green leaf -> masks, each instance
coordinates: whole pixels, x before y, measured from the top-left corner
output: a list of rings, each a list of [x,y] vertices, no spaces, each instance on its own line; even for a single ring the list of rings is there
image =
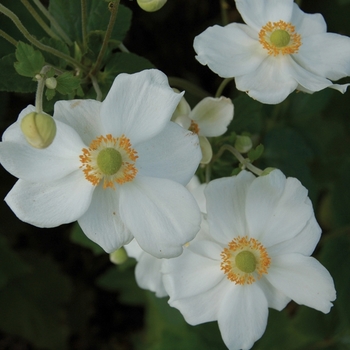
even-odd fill
[[[44,44],[53,48],[69,56],[70,56],[70,53],[67,45],[62,41],[51,38],[46,37],[41,40],[40,41]],[[67,64],[65,60],[58,57],[48,52],[43,51],[43,55],[44,57],[46,62],[51,65],[57,67],[62,68],[66,68]]]
[[[45,91],[45,95],[48,101],[49,101],[54,97],[56,93],[54,89],[46,89]]]
[[[58,76],[57,75],[56,81],[57,79],[57,85],[56,90],[60,93],[64,95],[73,95],[73,97],[76,93],[76,90],[79,88],[80,84],[80,78],[73,75],[74,74],[70,72],[66,72],[62,74]]]
[[[79,225],[76,222],[73,227],[70,238],[72,242],[73,242],[91,250],[95,256],[96,255],[106,254],[104,250],[98,245],[94,242],[89,239],[83,232]]]
[[[41,69],[45,65],[45,61],[44,57],[40,51],[36,50],[31,46],[20,41],[17,46],[15,54],[18,62],[15,62],[14,66],[18,74],[24,76],[33,78],[36,74],[40,73]]]
[[[18,74],[14,68],[14,64],[16,60],[15,53],[2,57],[0,60],[0,91],[14,92],[25,93],[31,93],[36,91],[37,84],[33,80]]]
[[[0,308],[1,312],[0,327],[2,331],[18,335],[29,340],[39,348],[51,349],[55,350],[66,349],[66,344],[68,333],[68,329],[64,322],[64,306],[68,301],[70,296],[71,288],[69,281],[59,270],[56,264],[50,259],[34,255],[26,259],[32,266],[31,272],[15,279],[12,279],[8,285],[0,291]]]
[[[261,144],[259,144],[255,149],[251,149],[248,153],[248,158],[253,162],[259,158],[263,154],[264,150],[264,146]]]

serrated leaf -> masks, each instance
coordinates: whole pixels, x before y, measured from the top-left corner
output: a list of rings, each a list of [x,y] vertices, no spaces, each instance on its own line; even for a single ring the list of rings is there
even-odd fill
[[[17,73],[23,76],[29,77],[33,77],[40,72],[45,63],[45,59],[41,52],[35,49],[31,46],[20,41],[17,46],[15,53],[17,61],[14,65]]]
[[[79,88],[80,84],[80,78],[79,78],[75,76],[70,72],[66,72],[62,74],[58,76],[57,75],[56,81],[57,79],[57,85],[56,90],[60,93],[64,95],[68,94],[72,94],[75,95],[75,90]]]
[[[37,84],[33,80],[18,74],[14,67],[14,62],[17,60],[14,53],[4,57],[0,59],[0,91],[27,93],[35,92]]]
[[[89,249],[96,255],[106,254],[104,250],[98,245],[94,242],[89,239],[83,232],[79,225],[76,223],[73,227],[70,238],[72,242]]]
[[[45,95],[48,101],[49,101],[54,97],[56,93],[54,89],[46,89],[45,91]]]
[[[252,162],[260,158],[264,151],[264,146],[261,144],[259,144],[255,149],[251,149],[248,153],[248,157],[251,161]]]

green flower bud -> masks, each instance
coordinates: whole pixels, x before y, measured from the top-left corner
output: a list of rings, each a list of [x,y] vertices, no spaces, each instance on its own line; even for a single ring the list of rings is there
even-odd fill
[[[128,259],[128,256],[124,248],[123,247],[119,249],[110,254],[110,261],[115,264],[117,265],[122,264]]]
[[[168,0],[137,0],[138,5],[145,11],[149,12],[153,12],[157,11],[162,8],[167,1]]]
[[[48,147],[53,141],[56,134],[56,125],[54,120],[51,116],[42,113],[32,112],[24,117],[21,122],[20,126],[23,133],[28,143],[33,147],[41,149]]]
[[[45,79],[45,84],[47,88],[52,90],[56,88],[57,84],[57,82],[56,78],[52,77]]]
[[[247,153],[252,147],[253,146],[251,138],[248,136],[243,136],[237,135],[234,146],[240,153]]]

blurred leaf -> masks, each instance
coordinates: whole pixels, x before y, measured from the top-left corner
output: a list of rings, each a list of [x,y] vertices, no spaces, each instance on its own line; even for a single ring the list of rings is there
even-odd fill
[[[255,149],[251,149],[248,153],[248,158],[253,162],[259,158],[263,154],[264,150],[264,146],[261,144],[259,144]]]
[[[20,41],[17,46],[15,54],[16,56],[17,62],[13,63],[18,74],[24,76],[33,78],[36,74],[40,73],[41,70],[45,63],[44,57],[40,51],[36,50],[31,46]]]
[[[26,77],[19,75],[14,68],[14,64],[16,60],[15,54],[14,53],[4,57],[0,59],[0,91],[17,92],[24,93],[35,92],[37,83],[32,80]]]
[[[41,40],[42,43],[55,49],[69,56],[70,56],[70,53],[67,45],[62,41],[51,38],[46,38],[46,37]],[[47,63],[58,68],[64,68],[67,66],[67,62],[65,60],[58,57],[47,52],[43,51],[42,53]]]
[[[107,253],[98,245],[94,242],[89,239],[83,232],[77,222],[73,227],[72,229],[70,238],[72,242],[73,242],[91,250],[92,251],[94,255],[98,255],[105,254]]]
[[[64,322],[64,315],[63,308],[64,304],[68,302],[71,290],[70,283],[66,276],[61,273],[58,267],[51,259],[35,255],[30,255],[26,260],[30,261],[32,268],[29,273],[10,281],[7,286],[0,291],[0,308],[1,312],[0,327],[3,331],[21,336],[29,340],[39,348],[52,349],[65,349],[68,335],[68,329]]]

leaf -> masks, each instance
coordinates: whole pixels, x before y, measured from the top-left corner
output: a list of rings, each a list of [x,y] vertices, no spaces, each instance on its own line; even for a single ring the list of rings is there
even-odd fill
[[[68,333],[67,327],[64,323],[64,316],[63,307],[68,301],[70,296],[71,288],[69,281],[66,276],[61,273],[55,263],[48,258],[32,255],[27,258],[32,266],[31,272],[16,279],[12,279],[8,285],[0,291],[0,308],[1,312],[0,327],[2,331],[18,335],[29,340],[39,348],[51,349],[55,350],[66,349],[66,344]]]
[[[75,95],[77,89],[79,88],[80,84],[80,78],[77,77],[73,75],[74,74],[70,72],[66,72],[62,74],[58,76],[57,75],[56,81],[57,79],[57,85],[56,90],[60,93],[64,95]]]
[[[31,93],[36,91],[37,84],[33,80],[18,74],[14,67],[14,63],[16,58],[14,53],[3,57],[0,60],[0,91],[14,92],[25,93]]]
[[[83,232],[79,225],[76,222],[73,227],[70,238],[72,242],[73,242],[91,250],[95,256],[96,255],[106,254],[104,250],[98,245],[94,242],[89,239]]]
[[[253,162],[259,158],[263,154],[264,150],[264,146],[261,144],[259,144],[255,149],[251,149],[248,153],[248,158]]]
[[[62,41],[51,38],[46,37],[41,40],[40,41],[44,44],[53,48],[69,56],[70,56],[70,53],[68,48],[66,44]],[[67,62],[65,60],[58,57],[48,52],[43,52],[43,55],[47,63],[53,66],[61,68],[65,68],[67,66]]]
[[[44,57],[40,51],[36,50],[31,46],[20,41],[19,40],[15,53],[17,61],[14,65],[17,72],[20,75],[33,78],[36,74],[40,73],[41,69],[45,65],[45,61]]]

